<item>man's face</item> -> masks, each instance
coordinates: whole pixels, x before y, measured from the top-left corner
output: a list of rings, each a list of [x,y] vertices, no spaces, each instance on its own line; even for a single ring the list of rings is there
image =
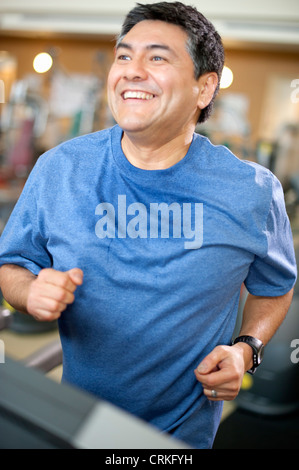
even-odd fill
[[[200,90],[200,80],[194,79],[194,66],[191,58],[186,48],[187,34],[178,26],[159,21],[142,21],[133,27],[123,39],[116,50],[115,59],[108,77],[108,102],[115,120],[127,134],[135,135],[150,136],[154,139],[162,135],[167,139],[176,136],[187,128],[196,124],[199,112],[198,103],[198,98]]]

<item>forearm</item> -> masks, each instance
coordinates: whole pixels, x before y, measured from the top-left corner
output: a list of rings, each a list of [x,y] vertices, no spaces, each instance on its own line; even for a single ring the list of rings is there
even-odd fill
[[[293,295],[293,289],[284,295],[279,297],[263,297],[250,295],[249,293],[243,311],[243,318],[241,328],[238,336],[247,335],[260,339],[265,346],[273,336],[283,321],[291,304]],[[243,343],[238,343],[233,347],[238,347],[243,350],[244,358],[244,362],[246,365],[246,369],[250,369],[252,365],[252,352],[251,347]]]
[[[35,280],[36,276],[26,269],[20,266],[11,264],[4,265],[0,267],[0,286],[3,296],[8,303],[17,310],[24,313],[27,313],[27,300],[28,296],[29,288],[33,280]]]
[[[240,335],[250,335],[258,338],[265,344],[271,339],[283,321],[291,304],[293,296],[293,289],[284,295],[279,297],[260,297],[249,294],[246,301],[243,312],[243,318],[240,333]]]

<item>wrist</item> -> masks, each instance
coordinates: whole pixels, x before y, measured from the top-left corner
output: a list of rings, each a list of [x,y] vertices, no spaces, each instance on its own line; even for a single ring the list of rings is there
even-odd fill
[[[248,362],[249,358],[247,350],[243,345],[244,359],[244,364],[246,371],[250,372],[251,374],[255,374],[256,369],[261,363],[263,358],[264,350],[264,346],[261,340],[249,335],[241,335],[234,339],[232,343],[234,345],[241,343],[241,345],[244,344],[250,346],[252,353],[251,359],[252,363],[252,366],[248,368]]]
[[[245,343],[240,342],[230,346],[239,350],[243,358],[244,366],[244,373],[251,369],[253,366],[253,352],[251,346]]]

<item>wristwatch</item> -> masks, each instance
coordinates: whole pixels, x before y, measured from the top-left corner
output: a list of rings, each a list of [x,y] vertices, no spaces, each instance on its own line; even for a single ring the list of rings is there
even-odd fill
[[[256,369],[261,363],[263,358],[264,352],[264,346],[262,342],[258,339],[254,337],[246,335],[236,337],[232,343],[232,345],[237,344],[235,343],[242,342],[247,344],[252,347],[253,353],[253,366],[250,370],[246,371],[251,374],[255,374]]]

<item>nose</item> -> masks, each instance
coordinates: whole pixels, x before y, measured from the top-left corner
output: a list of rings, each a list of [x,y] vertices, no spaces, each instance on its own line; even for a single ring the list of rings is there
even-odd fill
[[[141,59],[134,58],[129,61],[128,62],[124,68],[123,75],[123,77],[130,81],[134,81],[145,80],[147,77],[147,72],[143,62]]]

